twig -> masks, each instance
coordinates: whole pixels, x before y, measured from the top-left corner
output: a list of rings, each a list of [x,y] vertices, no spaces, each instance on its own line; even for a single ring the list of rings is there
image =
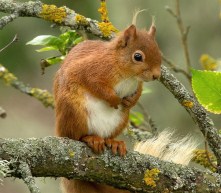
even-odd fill
[[[208,146],[208,142],[205,136],[205,151],[206,157],[210,165],[217,171],[218,167],[212,162],[209,155]]]
[[[36,184],[35,180],[31,173],[31,171],[28,164],[24,162],[22,162],[19,164],[19,168],[21,175],[21,176],[23,180],[28,187],[30,192],[33,193],[40,193],[40,191]]]
[[[5,110],[1,107],[0,108],[0,116],[1,118],[5,118],[7,115]]]
[[[180,1],[178,0],[176,0],[176,4],[177,16],[177,23],[179,27],[181,35],[183,46],[184,51],[186,60],[187,68],[187,70],[190,74],[191,65],[189,53],[188,47],[187,38],[190,28],[190,26],[189,26],[185,28],[182,20],[180,9]]]
[[[9,166],[10,166],[10,162],[6,160],[2,160],[0,157],[0,186],[2,185],[3,180],[1,178],[4,178],[8,176],[12,171]]]
[[[18,37],[17,34],[16,34],[11,42],[10,42],[5,46],[1,49],[0,48],[0,52],[1,52],[7,48],[13,43],[17,41],[18,41]]]
[[[13,21],[20,16],[18,15],[20,14],[14,13],[8,16],[5,16],[0,19],[0,29],[4,29],[2,28],[7,25],[9,23]]]
[[[183,23],[182,16],[181,18],[180,4],[179,0],[176,0],[176,13],[169,7],[167,5],[166,10],[176,19],[177,23],[181,36],[182,44],[184,52],[186,63],[188,75],[189,73],[190,75],[191,65],[190,59],[188,46],[187,39],[190,28],[190,26],[185,27]]]
[[[137,105],[141,110],[144,116],[144,126],[148,128],[151,128],[151,133],[155,134],[157,131],[157,129],[154,123],[154,122],[149,115],[147,111],[142,104],[141,104],[138,100]]]
[[[22,82],[18,80],[16,76],[8,71],[5,67],[0,64],[0,79],[3,79],[7,85],[9,85],[30,96],[34,97],[43,103],[44,106],[49,107],[54,107],[54,102],[53,97],[47,90],[43,90],[38,88],[33,88],[27,85],[26,85]]]
[[[180,103],[187,111],[199,127],[206,139],[208,139],[208,142],[217,159],[218,170],[220,170],[217,172],[221,173],[221,150],[220,152],[221,146],[221,139],[218,133],[216,128],[214,128],[214,124],[212,120],[209,117],[207,113],[204,109],[193,96],[189,94],[189,93],[186,89],[168,70],[165,66],[162,66],[162,72],[160,80],[164,85],[175,97]]]
[[[174,72],[181,73],[186,76],[186,77],[189,81],[190,83],[191,81],[191,75],[184,70],[178,67],[170,60],[163,55],[162,57],[164,62],[168,64]]]

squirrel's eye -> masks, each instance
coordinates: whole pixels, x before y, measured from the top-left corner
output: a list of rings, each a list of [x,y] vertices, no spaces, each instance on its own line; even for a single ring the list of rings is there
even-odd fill
[[[142,55],[139,53],[135,53],[134,55],[134,59],[137,61],[142,61],[143,59]]]

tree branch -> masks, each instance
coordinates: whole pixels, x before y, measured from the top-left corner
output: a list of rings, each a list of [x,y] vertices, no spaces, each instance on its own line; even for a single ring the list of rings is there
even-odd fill
[[[20,2],[5,0],[0,0],[0,11],[6,13],[10,13],[12,17],[12,15],[16,14],[16,16],[23,17],[35,17],[50,21],[58,25],[71,27],[73,29],[79,29],[84,30],[95,35],[103,38],[110,39],[113,37],[112,35],[116,30],[112,25],[110,22],[106,25],[103,24],[103,22],[98,22],[98,21],[87,18],[64,6],[65,7],[57,7],[54,5],[50,5],[44,4],[40,1],[31,1],[22,3]],[[0,19],[0,26],[6,26],[3,24],[7,24],[4,19]]]
[[[182,192],[186,191],[191,192],[205,192],[205,188],[209,192],[217,192],[220,190],[221,176],[217,174],[209,172],[204,172],[184,166],[162,161],[154,157],[142,155],[136,152],[128,152],[127,156],[124,158],[117,156],[113,156],[110,151],[105,151],[105,153],[99,156],[92,153],[88,147],[81,142],[72,140],[65,138],[47,137],[42,139],[0,139],[0,158],[4,160],[10,160],[10,167],[14,169],[10,176],[21,178],[21,163],[27,163],[30,168],[31,174],[27,169],[26,177],[31,175],[35,177],[60,177],[73,178],[112,185],[118,188],[122,188],[130,190],[132,192],[137,192],[142,193],[151,191],[158,192]],[[149,179],[150,180],[155,180],[156,185],[155,187],[148,183],[148,179],[145,183],[144,176],[150,172],[157,168],[159,171],[157,178]]]
[[[3,79],[5,82],[7,84],[30,96],[34,97],[43,103],[44,106],[49,107],[49,106],[53,108],[54,106],[54,102],[53,97],[47,90],[43,90],[38,88],[33,88],[24,84],[24,83],[18,80],[16,76],[8,71],[5,67],[0,64],[0,79]]]
[[[207,113],[204,109],[193,96],[189,94],[189,93],[186,89],[168,70],[165,66],[162,66],[162,75],[160,80],[164,85],[175,97],[179,102],[187,111],[198,126],[205,137],[208,141],[209,144],[217,159],[219,172],[221,172],[221,137],[220,137],[216,128],[214,128],[214,124],[212,120],[209,117]]]
[[[16,13],[14,13],[8,16],[5,16],[0,19],[0,29],[4,29],[2,28],[7,25],[9,23],[13,21],[20,16]]]
[[[30,191],[30,193],[40,193],[40,191],[36,184],[35,180],[31,173],[31,171],[29,166],[26,162],[23,162],[19,163],[19,165],[18,170],[20,171],[21,175],[22,178],[24,182],[25,182],[28,187]]]
[[[0,52],[1,52],[10,46],[10,45],[18,40],[18,38],[17,34],[16,34],[11,42],[10,42],[5,46],[1,49],[0,48]],[[1,20],[0,22],[1,24]]]
[[[181,73],[186,76],[186,77],[189,81],[190,83],[191,81],[191,75],[184,70],[178,67],[173,62],[163,55],[162,57],[164,62],[168,64],[172,69],[174,72]]]
[[[167,6],[166,9],[172,16],[176,19],[177,23],[181,36],[182,44],[186,61],[187,71],[189,75],[190,73],[191,65],[189,53],[188,44],[187,39],[190,28],[190,26],[185,27],[183,23],[183,21],[181,15],[180,6],[180,2],[179,0],[175,0],[176,2],[176,12],[174,12],[171,8]]]

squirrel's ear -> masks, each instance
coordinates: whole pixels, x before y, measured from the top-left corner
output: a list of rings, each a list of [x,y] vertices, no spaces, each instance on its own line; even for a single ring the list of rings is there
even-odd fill
[[[135,25],[132,25],[126,29],[123,33],[123,34],[118,43],[119,43],[120,46],[124,47],[128,46],[127,45],[130,41],[135,39],[136,37],[136,29]]]
[[[155,38],[156,32],[156,26],[153,24],[152,24],[148,32],[148,34],[154,38]]]

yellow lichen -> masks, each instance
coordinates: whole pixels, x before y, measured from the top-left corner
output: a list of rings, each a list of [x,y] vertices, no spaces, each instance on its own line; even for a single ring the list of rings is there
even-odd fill
[[[98,26],[100,30],[102,33],[103,37],[108,37],[110,36],[112,32],[118,32],[118,31],[109,20],[108,15],[108,13],[106,3],[105,1],[101,1],[101,5],[99,9],[98,8],[98,12],[101,14],[101,18],[102,22],[98,23]]]
[[[144,180],[148,186],[155,187],[156,187],[156,181],[159,180],[158,174],[160,173],[160,170],[156,169],[158,168],[154,168],[150,170],[146,170],[144,177]]]
[[[74,157],[75,153],[74,151],[70,150],[69,151],[69,155],[70,157]]]
[[[43,90],[38,88],[31,88],[31,89],[29,93],[31,94],[28,94],[36,98],[42,102],[46,107],[50,106],[54,107],[54,101],[53,97],[47,90]]]
[[[98,12],[101,14],[101,20],[104,22],[109,22],[108,13],[106,3],[105,1],[101,1],[101,5],[99,9],[98,8]]]
[[[184,100],[182,103],[182,105],[186,107],[191,108],[195,105],[194,104],[192,101]]]
[[[17,80],[17,78],[4,67],[1,65],[0,66],[0,78],[4,80],[4,82],[8,85],[10,85],[12,82]]]
[[[105,37],[109,37],[110,36],[112,32],[118,32],[118,30],[113,26],[111,22],[101,22],[99,23],[98,24],[99,28],[102,33],[103,36]]]
[[[52,21],[54,22],[61,23],[67,15],[66,11],[64,7],[58,7],[54,5],[50,5],[44,4],[42,6],[42,10],[40,14],[38,15],[41,17],[45,19],[46,20]]]
[[[88,25],[88,21],[86,19],[83,15],[77,14],[75,18],[76,22],[81,24],[82,25]]]
[[[203,68],[203,69],[213,71],[217,69],[218,64],[216,60],[210,56],[206,54],[203,54],[200,58],[200,62]]]
[[[210,169],[211,171],[216,172],[216,160],[215,156],[211,153],[205,150],[201,149],[198,149],[194,151],[194,156],[192,160],[193,161],[205,167],[206,168]]]

